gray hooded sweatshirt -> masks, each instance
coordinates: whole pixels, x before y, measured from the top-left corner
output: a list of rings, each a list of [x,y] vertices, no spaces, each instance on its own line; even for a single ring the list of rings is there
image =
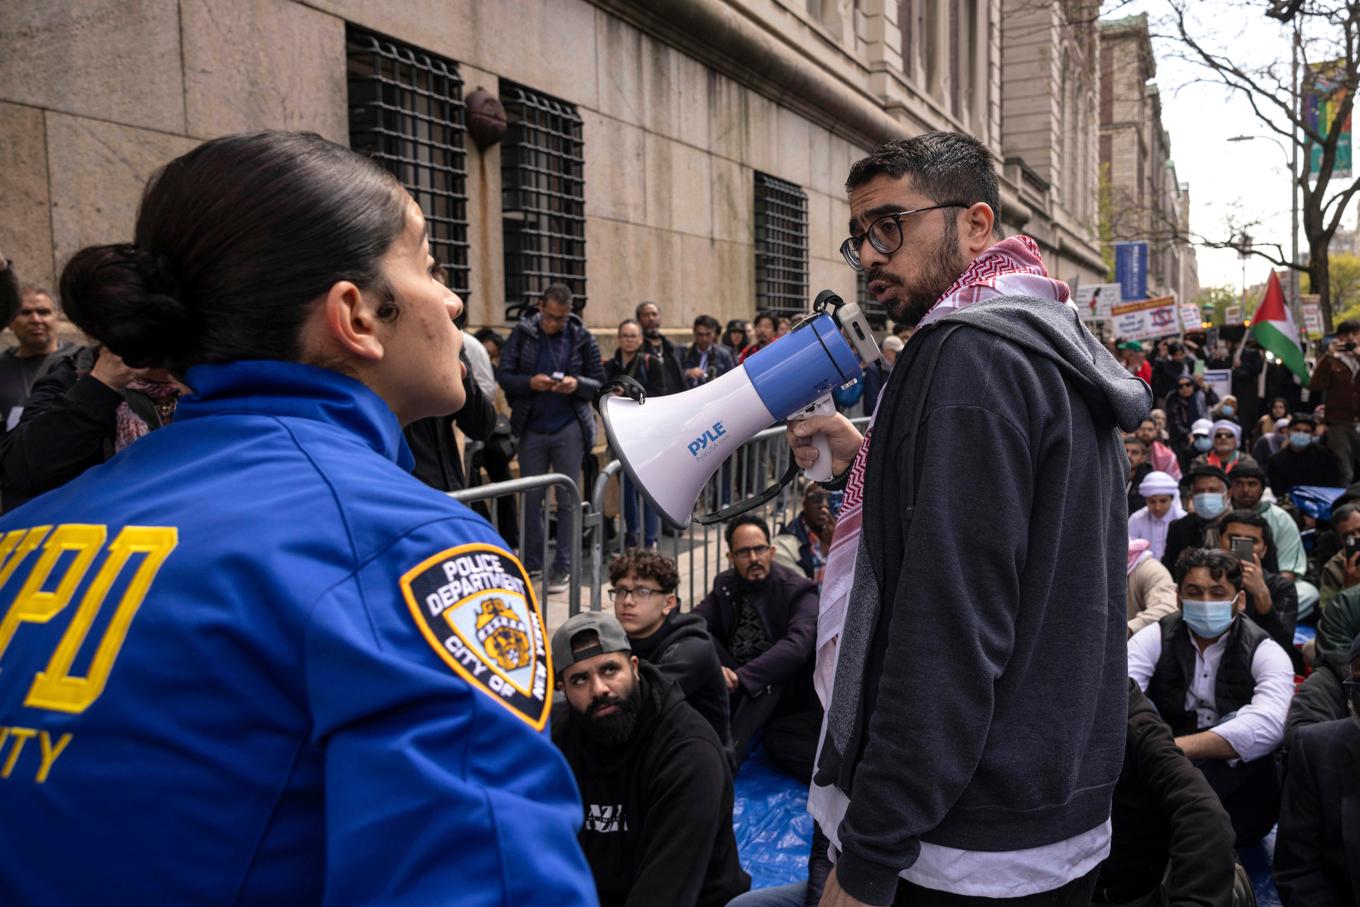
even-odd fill
[[[1127,705],[1126,637],[1127,465],[1118,429],[1133,431],[1150,410],[1148,385],[1128,375],[1083,326],[1072,308],[1049,300],[1003,297],[972,305],[919,331],[898,359],[878,409],[865,474],[863,530],[854,599],[841,639],[833,700],[814,784],[833,785],[849,800],[839,831],[838,877],[849,894],[876,904],[891,900],[899,874],[916,862],[922,841],[970,851],[1014,852],[1074,838],[1105,823],[1122,761]]]

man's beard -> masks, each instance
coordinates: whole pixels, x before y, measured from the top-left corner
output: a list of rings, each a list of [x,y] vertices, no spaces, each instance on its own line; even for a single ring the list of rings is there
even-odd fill
[[[948,220],[941,240],[934,251],[924,262],[921,277],[911,286],[907,286],[901,279],[878,268],[871,269],[866,275],[867,281],[882,279],[902,287],[905,298],[889,301],[889,313],[895,324],[915,327],[968,267],[968,263],[958,251],[957,231],[953,220]]]
[[[766,568],[758,578],[748,579],[746,575],[739,570],[737,574],[737,584],[739,589],[743,591],[756,591],[764,588],[769,581],[771,576],[771,570]]]
[[[602,746],[617,746],[629,740],[635,730],[642,704],[641,681],[635,681],[629,694],[621,698],[607,694],[594,699],[583,715],[576,716],[584,723],[587,735]],[[617,711],[610,715],[599,717],[594,716],[595,711],[607,705],[617,706]]]

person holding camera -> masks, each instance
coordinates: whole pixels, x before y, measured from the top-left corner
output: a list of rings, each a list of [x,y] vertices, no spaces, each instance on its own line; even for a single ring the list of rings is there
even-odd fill
[[[1326,444],[1340,460],[1341,486],[1347,486],[1354,480],[1356,459],[1360,452],[1360,443],[1357,439],[1357,432],[1360,428],[1360,359],[1357,355],[1357,343],[1360,339],[1360,321],[1348,319],[1337,325],[1337,336],[1328,346],[1326,354],[1320,359],[1309,380],[1308,387],[1311,392],[1324,394],[1326,434]]]
[[[694,343],[685,349],[681,357],[682,376],[686,390],[697,387],[735,368],[736,363],[728,349],[716,341],[722,326],[714,317],[700,314],[692,325]]]

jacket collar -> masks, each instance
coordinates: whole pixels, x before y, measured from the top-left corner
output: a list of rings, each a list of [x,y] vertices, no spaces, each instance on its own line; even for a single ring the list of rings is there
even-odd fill
[[[353,434],[375,451],[410,472],[415,462],[394,414],[379,396],[360,382],[331,370],[299,363],[270,360],[253,360],[193,366],[185,377],[195,393],[180,400],[176,413],[176,422],[228,413],[251,413],[288,418],[307,419],[332,425]]]

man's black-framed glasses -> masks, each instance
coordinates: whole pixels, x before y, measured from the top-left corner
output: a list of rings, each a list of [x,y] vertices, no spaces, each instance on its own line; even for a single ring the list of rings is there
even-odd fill
[[[872,221],[865,233],[851,236],[842,243],[840,250],[847,263],[857,271],[865,270],[859,252],[866,238],[877,252],[883,255],[891,256],[901,248],[904,238],[900,222],[902,218],[919,213],[950,208],[969,208],[969,203],[943,203],[915,209],[901,211],[884,215]]]

